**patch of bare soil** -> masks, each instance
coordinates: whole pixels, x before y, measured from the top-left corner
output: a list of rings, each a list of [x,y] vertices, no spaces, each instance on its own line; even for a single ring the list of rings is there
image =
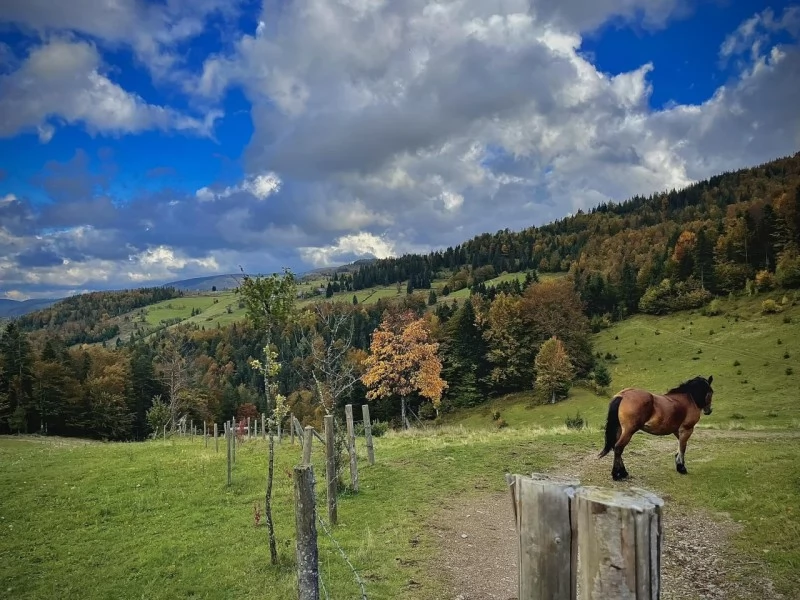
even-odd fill
[[[517,541],[509,492],[453,500],[442,508],[430,525],[439,540],[440,552],[436,568],[440,569],[448,586],[448,600],[515,600],[517,596]],[[662,521],[664,534],[662,544],[662,600],[785,600],[784,596],[775,591],[770,580],[756,574],[765,572],[765,567],[752,562],[738,563],[729,548],[730,539],[740,527],[726,515],[710,514],[697,509],[687,513],[672,507],[668,494],[661,494],[665,501]],[[565,454],[560,462],[559,475],[575,476],[585,485],[618,486],[636,486],[635,476],[629,482],[615,483],[610,480],[611,459],[598,460],[594,452],[585,455]],[[633,473],[652,457],[653,450],[640,448],[626,449],[626,466]],[[660,440],[654,442],[660,451],[669,451],[670,445]]]

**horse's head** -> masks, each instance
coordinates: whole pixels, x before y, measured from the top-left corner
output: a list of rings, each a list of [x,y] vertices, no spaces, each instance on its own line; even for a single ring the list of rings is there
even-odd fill
[[[707,380],[707,390],[705,394],[704,404],[702,408],[705,415],[710,415],[712,412],[712,403],[713,389],[711,386],[714,377],[710,374]]]

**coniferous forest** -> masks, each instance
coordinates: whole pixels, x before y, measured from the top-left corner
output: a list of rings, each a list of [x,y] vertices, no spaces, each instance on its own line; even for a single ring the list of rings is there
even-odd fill
[[[97,292],[74,297],[4,324],[0,338],[0,432],[21,432],[114,439],[143,439],[153,433],[152,405],[171,404],[196,423],[257,415],[265,410],[263,378],[249,363],[262,355],[268,333],[281,365],[276,382],[293,413],[305,423],[319,423],[325,407],[319,359],[329,347],[338,349],[352,379],[335,398],[335,405],[366,402],[367,390],[360,378],[373,334],[386,315],[405,310],[423,321],[441,361],[441,378],[448,384],[437,407],[420,395],[409,395],[409,406],[422,420],[459,407],[476,405],[495,395],[534,388],[538,350],[554,336],[564,346],[573,378],[604,385],[608,370],[592,350],[591,332],[638,312],[657,314],[704,306],[715,297],[779,288],[800,289],[800,153],[752,168],[721,174],[683,189],[601,205],[540,227],[486,233],[442,251],[369,262],[334,277],[328,285],[324,309],[306,304],[294,318],[267,331],[244,320],[216,330],[180,324],[108,349],[98,344],[117,335],[107,319],[182,294],[171,288],[149,288],[119,292]],[[341,299],[333,293],[400,284],[406,293],[366,306]],[[401,407],[398,397],[371,400],[373,418],[397,425]],[[526,273],[524,278],[495,285],[485,283],[504,272]],[[469,288],[468,298],[448,299],[450,293]],[[543,276],[551,272],[563,275],[553,280]]]

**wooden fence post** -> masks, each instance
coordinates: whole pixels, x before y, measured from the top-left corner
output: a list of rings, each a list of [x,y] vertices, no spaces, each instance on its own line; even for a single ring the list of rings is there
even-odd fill
[[[518,537],[518,600],[576,600],[577,551],[577,534],[574,530],[571,514],[574,493],[579,481],[534,473],[531,477],[516,475],[506,475],[511,494],[513,511]]]
[[[165,442],[166,440],[166,431],[167,425],[165,424],[163,428],[163,438]]]
[[[266,440],[266,424],[267,422],[265,413],[262,413],[262,422],[261,420],[262,425],[262,429],[261,434],[262,432],[262,438]]]
[[[336,467],[334,419],[332,414],[324,416],[324,424],[326,444],[326,473],[327,495],[327,509],[329,521],[334,526],[337,522],[337,482]]]
[[[371,427],[371,422],[370,418],[369,407],[367,404],[362,404],[362,410],[365,438],[368,457],[369,464],[373,466],[375,462],[373,441]]]
[[[658,600],[660,593],[661,548],[662,534],[661,511],[663,499],[642,489],[610,490],[592,487],[578,489],[575,495],[575,508],[579,533],[579,548],[581,559],[581,587],[583,600],[604,600],[608,598],[624,598],[632,600]]]
[[[232,460],[235,465],[236,457],[236,436],[237,426],[236,419],[234,418],[232,419],[231,436],[231,442],[233,450],[232,451]]]
[[[203,423],[204,427],[203,430],[204,442],[206,449],[208,446],[208,430],[207,423],[204,419]]]
[[[294,469],[294,495],[296,522],[296,553],[298,588],[298,600],[319,600],[319,582],[318,557],[314,479],[314,473],[312,465],[296,465]]]
[[[232,465],[232,438],[230,425],[226,421],[225,426],[225,431],[227,450],[227,485],[230,486],[231,485]]]
[[[358,476],[357,461],[355,441],[354,425],[352,408],[352,404],[347,404],[345,407],[348,442],[348,449],[350,464],[351,484],[354,492],[358,492]]]
[[[290,434],[291,444],[294,445],[295,441],[294,417],[293,413],[290,413],[290,424],[289,428],[290,430]]]
[[[302,463],[304,465],[311,465],[311,459],[313,436],[313,427],[309,425],[305,427],[303,442]]]
[[[215,450],[218,454],[219,449],[218,446],[218,425],[215,421],[214,426],[214,432],[215,446]]]
[[[251,419],[248,415],[247,419],[247,423],[246,428],[247,426],[246,434],[245,438],[249,439],[250,435],[250,419]]]

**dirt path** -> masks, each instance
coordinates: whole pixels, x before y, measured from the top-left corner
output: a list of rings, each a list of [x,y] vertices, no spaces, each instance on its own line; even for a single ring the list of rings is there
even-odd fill
[[[448,600],[517,600],[517,560],[516,537],[509,493],[495,493],[477,497],[455,498],[443,507],[431,525],[435,535],[439,538],[440,553],[437,565],[448,585]],[[740,526],[725,515],[708,513],[698,510],[688,514],[673,511],[667,494],[662,494],[666,501],[663,515],[662,600],[786,600],[773,589],[772,582],[762,577],[739,577],[741,568],[746,565],[748,574],[756,570],[752,563],[738,564],[724,550]],[[565,454],[559,461],[559,474],[576,477],[586,485],[609,485],[610,461],[598,461],[594,451],[585,455]],[[670,444],[667,440],[645,440],[641,441],[656,448],[639,445],[628,449],[626,463],[631,471],[652,456],[653,450],[669,452]]]

